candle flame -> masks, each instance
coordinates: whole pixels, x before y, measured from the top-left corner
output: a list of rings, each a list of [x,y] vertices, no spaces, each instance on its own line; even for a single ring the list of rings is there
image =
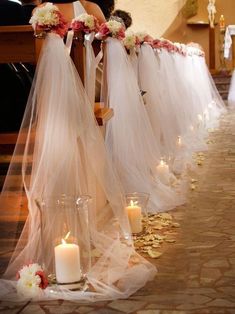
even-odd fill
[[[160,163],[161,166],[165,165],[165,163],[163,159],[164,158],[161,158]]]
[[[181,145],[182,144],[182,140],[181,136],[178,136],[178,144]]]
[[[64,239],[67,240],[69,237],[71,232],[69,231],[66,235]]]
[[[198,120],[200,121],[204,120],[203,119],[202,115],[198,114]]]
[[[132,206],[132,207],[137,205],[139,203],[136,201],[131,200],[130,202],[130,206]]]
[[[66,241],[69,237],[71,232],[69,231],[64,238],[61,239],[61,243],[64,244],[68,243]]]

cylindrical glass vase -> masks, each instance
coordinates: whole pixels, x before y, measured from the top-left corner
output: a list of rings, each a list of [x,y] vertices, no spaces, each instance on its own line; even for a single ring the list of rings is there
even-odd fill
[[[76,284],[83,280],[87,272],[89,271],[91,262],[90,255],[90,241],[88,221],[88,214],[91,198],[88,196],[73,197],[73,196],[62,195],[59,197],[50,197],[40,202],[41,230],[41,244],[44,252],[42,258],[42,262],[46,271],[54,277],[56,278],[56,283],[69,289],[76,289]]]
[[[138,234],[142,232],[143,232],[143,220],[144,216],[146,219],[147,215],[147,206],[149,199],[149,195],[148,193],[138,192],[132,192],[134,193],[130,193],[126,194],[126,208],[125,208],[127,213],[130,225],[131,231],[134,234]]]

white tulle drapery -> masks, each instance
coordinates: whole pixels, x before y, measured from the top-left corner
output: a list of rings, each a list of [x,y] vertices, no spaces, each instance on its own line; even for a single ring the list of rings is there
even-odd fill
[[[136,54],[131,51],[129,57],[135,71],[138,70],[138,78],[140,89],[146,92],[145,97],[146,108],[150,120],[156,141],[160,147],[161,153],[168,161],[175,173],[180,174],[185,174],[188,167],[195,168],[195,164],[192,158],[194,152],[207,150],[206,140],[208,135],[208,129],[218,125],[218,119],[222,113],[226,111],[225,106],[217,90],[206,65],[203,53],[199,48],[180,44],[175,44],[168,42],[172,49],[162,48],[156,48],[154,56],[154,51],[148,43],[143,43],[140,47],[136,49]]]
[[[155,138],[141,94],[133,67],[122,43],[118,40],[113,38],[107,38],[105,46],[105,55],[104,70],[107,82],[107,101],[109,106],[114,109],[115,115],[108,125],[106,133],[106,144],[113,162],[116,168],[126,193],[135,192],[144,192],[150,195],[149,211],[154,212],[162,211],[173,208],[183,202],[183,197],[164,184],[158,179],[156,168],[159,163],[161,156],[160,146]]]
[[[41,240],[42,227],[38,209],[38,200],[43,200],[63,194],[75,196],[84,195],[91,195],[92,201],[89,210],[90,247],[99,251],[99,255],[92,259],[90,267],[87,271],[86,278],[89,289],[85,291],[72,291],[63,288],[57,287],[56,291],[48,287],[37,299],[63,299],[76,301],[83,300],[90,301],[125,298],[140,288],[149,280],[153,279],[156,273],[156,268],[135,252],[130,235],[129,225],[124,208],[123,192],[106,152],[103,139],[95,120],[91,105],[82,85],[75,68],[60,37],[54,34],[49,34],[46,38],[27,105],[17,144],[8,173],[0,200],[1,210],[8,203],[7,211],[16,213],[20,206],[20,201],[26,193],[28,201],[28,217],[19,241],[5,274],[5,279],[0,280],[0,300],[20,301],[25,298],[16,294],[16,284],[15,277],[16,273],[22,266],[30,261],[36,263],[43,261],[46,271],[54,257],[54,252],[51,248],[51,242],[58,226],[55,221],[48,221],[43,230],[43,244]],[[98,191],[102,190],[107,200],[104,208],[98,208],[97,203]],[[22,175],[18,187],[14,186],[14,171],[20,168]],[[8,202],[14,194],[18,196],[19,202]],[[85,235],[81,233],[74,235],[87,242]],[[48,217],[54,214],[55,208],[49,207]],[[23,153],[22,163],[16,163],[17,157]],[[69,217],[71,221],[75,218],[68,213]]]
[[[233,73],[230,85],[228,99],[228,104],[230,107],[234,107],[235,105],[235,72],[233,72]]]

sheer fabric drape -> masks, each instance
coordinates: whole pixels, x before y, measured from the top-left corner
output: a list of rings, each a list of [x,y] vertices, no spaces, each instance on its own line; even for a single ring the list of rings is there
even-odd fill
[[[140,92],[136,76],[127,54],[121,42],[113,38],[107,38],[105,46],[105,55],[104,70],[107,80],[107,101],[109,106],[114,109],[115,115],[108,125],[106,133],[106,144],[111,157],[126,192],[145,192],[150,194],[150,200],[149,211],[156,212],[171,209],[183,202],[183,198],[169,187],[161,183],[157,178],[156,167],[159,163],[161,156],[160,147],[154,135]]]
[[[0,298],[15,301],[22,300],[16,293],[15,273],[26,263],[44,261],[46,268],[53,259],[54,250],[49,250],[57,225],[48,223],[44,233],[44,243],[40,241],[41,226],[37,204],[37,200],[45,199],[62,194],[77,196],[83,194],[91,195],[93,201],[89,214],[89,219],[91,238],[91,246],[99,250],[100,256],[93,260],[91,267],[87,274],[87,279],[92,289],[88,292],[57,289],[55,294],[48,287],[39,299],[50,299],[85,300],[90,301],[122,298],[126,298],[141,287],[156,274],[156,268],[135,252],[130,236],[129,225],[124,209],[123,192],[106,152],[102,136],[97,125],[89,102],[75,68],[66,50],[62,39],[58,35],[49,34],[46,39],[38,65],[30,96],[27,105],[18,140],[0,200],[1,210],[7,204],[7,211],[16,213],[20,206],[20,202],[8,202],[12,196],[17,195],[20,201],[27,194],[29,214],[23,231],[5,275],[5,279],[0,281]],[[107,197],[107,205],[99,212],[96,207],[97,191],[97,181]],[[21,174],[18,186],[14,186],[14,171],[21,169]],[[15,163],[19,154],[23,154],[22,163]],[[84,234],[78,234],[79,238]]]

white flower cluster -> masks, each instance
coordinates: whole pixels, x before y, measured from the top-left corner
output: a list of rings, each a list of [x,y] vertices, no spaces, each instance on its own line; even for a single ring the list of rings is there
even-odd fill
[[[202,50],[195,47],[189,46],[187,46],[186,49],[187,55],[190,56],[195,56],[193,55],[200,56],[204,56],[204,52]]]
[[[187,48],[185,44],[177,42],[174,42],[174,44],[178,49],[182,51],[182,53],[185,53],[186,55],[187,49]]]
[[[123,27],[122,23],[119,22],[115,20],[109,20],[106,24],[111,33],[116,34],[120,31],[121,27],[122,29]]]
[[[35,263],[28,266],[24,266],[19,272],[19,276],[20,276],[19,280],[17,282],[17,293],[22,296],[28,297],[29,298],[33,298],[39,296],[39,295],[42,291],[42,290],[39,286],[41,282],[41,280],[40,276],[36,275],[36,272],[41,271],[43,271],[40,265],[36,263]]]
[[[181,49],[182,46],[181,43],[177,42],[174,42],[174,45],[179,49]]]
[[[46,5],[42,7],[38,7],[35,11],[29,22],[35,29],[36,25],[41,26],[47,25],[50,26],[57,26],[55,25],[59,24],[59,17],[56,13],[55,11],[58,11],[58,8],[54,5],[51,3],[47,3]]]
[[[125,47],[129,50],[133,49],[134,47],[135,49],[136,43],[136,35],[132,32],[129,31],[125,33],[125,38],[123,39],[123,43]]]
[[[86,13],[84,13],[80,15],[72,20],[72,22],[79,21],[79,22],[83,22],[85,26],[91,29],[93,29],[95,26],[95,19],[93,15],[90,15]]]
[[[139,31],[141,32],[136,32],[135,34],[138,39],[140,43],[144,42],[145,37],[148,36],[148,33],[144,31]]]

